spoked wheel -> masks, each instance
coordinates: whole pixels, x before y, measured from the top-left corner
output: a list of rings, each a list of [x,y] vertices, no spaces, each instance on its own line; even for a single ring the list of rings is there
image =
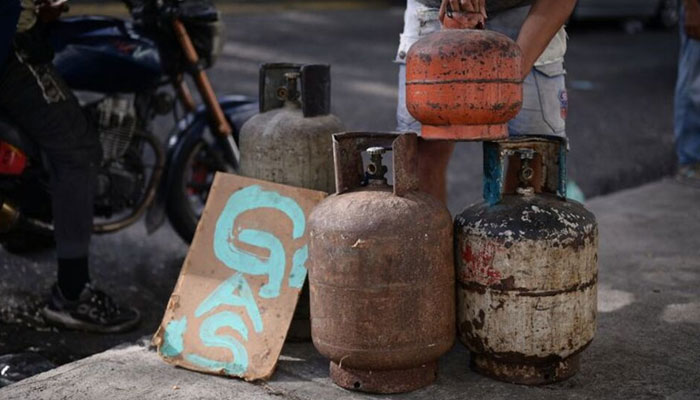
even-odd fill
[[[236,172],[233,166],[226,162],[221,150],[203,139],[190,140],[183,147],[183,155],[179,158],[185,161],[179,164],[173,169],[174,179],[168,197],[167,208],[169,219],[173,227],[184,241],[191,242],[199,220],[204,209],[216,171],[235,173]]]
[[[21,255],[31,254],[55,247],[55,242],[52,234],[49,232],[45,234],[24,232],[16,232],[9,236],[5,237],[0,241],[4,250],[12,254]]]

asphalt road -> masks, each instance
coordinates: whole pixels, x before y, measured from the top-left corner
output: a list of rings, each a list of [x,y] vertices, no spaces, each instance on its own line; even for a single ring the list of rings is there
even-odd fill
[[[571,140],[570,173],[588,197],[595,196],[652,181],[672,172],[675,164],[672,135],[672,97],[675,74],[677,40],[675,32],[649,31],[627,36],[616,24],[580,26],[570,31],[570,48],[567,61],[570,105],[568,131]],[[223,55],[211,74],[217,92],[256,95],[258,66],[264,62],[331,63],[333,70],[333,107],[349,130],[386,131],[395,128],[397,66],[392,63],[402,25],[402,9],[310,11],[271,12],[226,16],[227,40]],[[39,306],[56,276],[52,250],[25,257],[18,257],[0,251],[0,355],[25,351],[39,352],[57,363],[65,363],[153,333],[158,324],[187,249],[168,226],[149,238],[141,223],[121,233],[95,238],[91,254],[93,274],[96,281],[119,299],[139,307],[143,314],[143,321],[138,331],[129,334],[101,336],[75,332],[63,332],[46,326],[38,314]],[[481,147],[477,144],[460,144],[450,166],[450,210],[455,212],[481,197]]]

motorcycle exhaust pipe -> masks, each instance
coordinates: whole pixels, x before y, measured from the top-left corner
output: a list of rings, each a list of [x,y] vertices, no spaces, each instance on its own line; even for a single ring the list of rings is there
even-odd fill
[[[53,227],[51,224],[43,222],[33,218],[26,218],[15,205],[4,199],[0,198],[0,235],[9,233],[20,230],[24,231],[33,232],[38,234],[49,235],[53,234]]]

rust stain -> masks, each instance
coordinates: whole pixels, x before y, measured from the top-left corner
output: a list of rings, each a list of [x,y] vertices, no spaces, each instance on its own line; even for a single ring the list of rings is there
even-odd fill
[[[472,322],[475,330],[479,330],[483,329],[485,322],[485,313],[483,310],[479,310],[478,317],[478,319],[473,319]]]
[[[545,291],[535,292],[537,291],[522,291],[518,296],[529,297],[547,297],[577,292],[582,292],[592,287],[594,287],[597,283],[597,275],[593,280],[559,290]]]
[[[493,267],[493,260],[498,247],[493,243],[487,243],[484,249],[476,252],[466,241],[462,255],[462,259],[467,267],[464,275],[461,280],[471,281],[475,281],[485,286],[489,286],[501,280],[501,272],[497,270]]]
[[[541,385],[555,383],[569,378],[575,375],[580,368],[580,353],[590,345],[590,341],[574,353],[564,358],[554,354],[542,357],[531,356],[516,352],[502,352],[498,353],[478,352],[472,355],[471,367],[478,372],[498,380],[513,383],[529,385]]]
[[[499,292],[516,292],[518,296],[527,297],[548,297],[577,292],[582,292],[597,285],[597,275],[593,280],[565,288],[558,290],[540,291],[514,286],[514,277],[510,277],[502,280],[497,284],[489,285],[484,285],[471,281],[466,282],[461,280],[458,283],[461,288],[466,291],[473,292],[481,294],[485,294],[487,290]]]
[[[498,305],[494,307],[493,304],[491,307],[493,311],[496,311],[504,308],[505,306],[505,300],[502,299],[498,301]]]

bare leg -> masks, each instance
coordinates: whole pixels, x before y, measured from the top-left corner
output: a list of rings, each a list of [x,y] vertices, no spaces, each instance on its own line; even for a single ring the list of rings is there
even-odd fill
[[[421,190],[432,195],[447,205],[447,168],[455,146],[454,142],[440,141],[429,141],[423,140],[419,142],[418,153],[419,176],[420,178]]]

